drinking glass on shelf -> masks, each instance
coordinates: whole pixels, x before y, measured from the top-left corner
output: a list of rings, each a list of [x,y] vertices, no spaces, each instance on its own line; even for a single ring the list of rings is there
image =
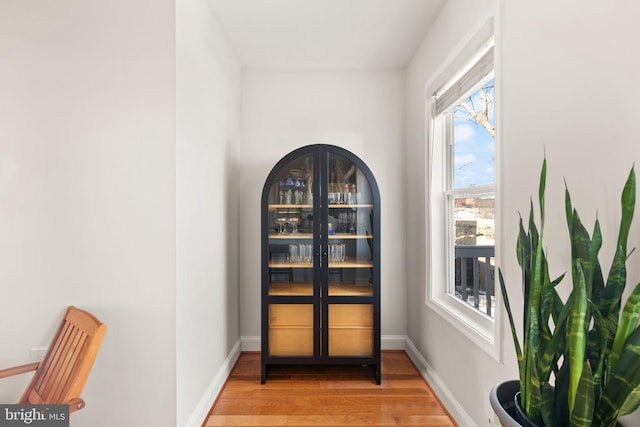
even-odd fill
[[[334,263],[338,263],[346,261],[346,244],[342,243],[342,244],[337,243],[335,244],[329,244],[329,262]]]
[[[277,233],[281,235],[285,234],[285,224],[287,223],[287,219],[282,217],[278,217],[275,221],[279,226],[279,233]]]
[[[291,224],[292,228],[292,234],[296,234],[298,231],[297,227],[299,222],[299,218],[295,217],[291,218],[288,218],[288,223]]]
[[[299,262],[299,250],[298,246],[294,244],[290,244],[289,247],[289,260],[291,263],[295,263]]]
[[[305,244],[301,244],[298,246],[299,254],[299,262],[306,262],[307,255],[306,252],[306,246]]]

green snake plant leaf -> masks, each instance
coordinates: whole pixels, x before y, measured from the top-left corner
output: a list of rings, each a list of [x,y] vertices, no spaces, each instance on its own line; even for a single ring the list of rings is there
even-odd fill
[[[610,362],[611,366],[615,367],[619,360],[625,344],[628,338],[634,331],[640,319],[640,283],[637,284],[632,293],[627,300],[622,313],[620,319],[610,358]],[[633,391],[627,398],[620,411],[620,415],[628,414],[636,410],[640,405],[640,387],[636,387]]]
[[[640,353],[640,328],[636,328],[628,338],[617,364],[614,368],[597,407],[594,418],[594,427],[606,427],[613,426],[627,400],[634,392],[640,384]]]
[[[540,419],[540,408],[542,400],[541,391],[541,384],[539,374],[537,360],[538,356],[535,350],[539,348],[539,332],[537,312],[531,306],[529,312],[530,324],[530,330],[528,331],[529,343],[529,350],[524,352],[525,372],[525,382],[524,387],[526,394],[524,401],[520,403],[524,405],[525,412],[530,419],[537,423]]]
[[[591,361],[595,402],[598,402],[601,396],[604,374],[605,363],[607,362],[607,356],[606,347],[609,340],[609,330],[598,308],[590,300],[589,304],[591,309],[590,313],[593,318],[593,328],[589,333],[587,341],[587,349],[586,356],[589,361]]]
[[[592,243],[590,251],[590,259],[594,260],[597,264],[598,258],[598,253],[602,246],[603,240],[599,219],[597,217],[594,224],[594,229],[591,237]]]
[[[530,245],[530,260],[528,289],[525,289],[525,305],[527,309],[525,313],[524,345],[523,354],[525,370],[524,392],[521,387],[521,393],[524,397],[523,402],[525,412],[529,418],[535,422],[541,421],[541,411],[542,398],[541,385],[547,380],[548,370],[540,370],[538,362],[540,358],[542,345],[548,338],[541,331],[541,325],[543,321],[541,306],[542,294],[548,274],[543,249],[542,240],[544,233],[544,193],[546,185],[546,158],[541,169],[539,189],[539,198],[541,225],[539,231],[535,223],[533,204],[531,200],[527,235]]]
[[[574,409],[579,384],[582,374],[586,348],[586,315],[588,303],[586,292],[585,283],[581,260],[575,260],[575,266],[576,274],[573,279],[573,292],[574,298],[572,310],[569,316],[567,331],[568,361],[570,369],[569,396],[569,412],[572,413]]]
[[[594,260],[594,265],[592,279],[592,288],[590,297],[595,306],[599,308],[601,307],[601,302],[602,294],[605,284],[601,266],[597,255],[602,245],[603,238],[602,237],[599,220],[596,218],[592,239],[592,256]]]
[[[558,336],[554,335],[554,330],[557,330],[557,325],[552,329],[550,325],[550,320],[552,317],[555,326],[564,306],[555,287],[562,281],[564,274],[552,281],[549,276],[549,269],[545,259],[543,259],[544,278],[540,297],[539,332],[539,348],[537,351],[537,366],[539,378],[542,384],[549,382],[550,377],[552,372],[555,372],[557,363],[556,349],[560,341]]]
[[[588,232],[581,222],[578,212],[574,209],[572,216],[572,228],[570,236],[571,244],[572,273],[575,277],[577,265],[575,261],[579,259],[581,262],[581,266],[585,281],[585,286],[587,298],[590,298],[592,286],[591,282],[594,261],[591,259],[592,251],[592,242]]]
[[[629,232],[634,213],[635,207],[636,188],[634,167],[632,168],[625,184],[621,198],[621,206],[622,212],[617,243],[616,250],[603,295],[601,306],[601,312],[606,318],[610,314],[615,314],[616,319],[617,318],[620,307],[620,301],[626,282],[626,272],[627,244]]]
[[[529,307],[530,272],[531,260],[531,241],[530,236],[524,229],[522,216],[520,217],[519,224],[519,234],[517,242],[517,248],[518,262],[521,268],[522,276],[522,292],[524,300],[524,307]],[[526,408],[529,397],[529,385],[530,371],[528,367],[530,356],[528,349],[529,345],[528,327],[529,323],[529,313],[525,309],[523,319],[523,325],[522,350],[518,357],[521,387],[521,401],[524,409]],[[514,325],[512,323],[512,332],[515,343],[517,340],[517,336],[514,329]],[[503,298],[506,294],[506,288],[504,288],[504,283],[500,283],[503,288]],[[529,215],[533,215],[533,207]]]
[[[601,275],[601,268],[599,262],[598,255],[603,241],[599,221],[596,217],[588,257],[590,265],[589,274],[588,287],[587,294],[589,298],[593,300],[594,288],[596,293],[601,292],[598,288],[601,284],[601,279],[596,276]]]
[[[577,211],[573,209],[570,194],[565,180],[565,206],[566,216],[572,247],[572,259],[581,258],[585,260],[589,260],[589,269],[584,268],[586,278],[590,281],[587,275],[587,271],[596,271],[595,265],[599,265],[597,255],[602,245],[602,235],[598,218],[596,219],[593,233],[593,237],[590,237],[587,231],[580,221]],[[588,295],[592,295],[590,289],[591,285],[588,281],[587,291]]]
[[[544,383],[542,390],[542,399],[541,412],[542,420],[545,426],[553,426],[556,420],[555,401],[555,392],[553,387],[548,383]]]
[[[555,384],[555,393],[556,421],[552,426],[568,426],[570,417],[568,401],[569,379],[569,363],[563,363],[560,368],[557,374]]]
[[[525,271],[526,266],[530,265],[530,255],[531,251],[529,237],[528,237],[523,225],[523,219],[521,215],[519,218],[519,231],[518,235],[516,253],[519,266],[523,269],[522,274],[524,278],[529,270]]]
[[[634,167],[632,167],[625,184],[621,198],[622,215],[618,239],[618,244],[625,248],[626,253],[627,241],[630,228],[634,213],[635,205],[636,191],[635,174]]]
[[[541,240],[545,223],[545,201],[546,179],[546,175],[547,169],[546,158],[544,158],[541,170],[539,185],[539,190],[538,195],[540,214],[540,224],[541,224],[540,228]]]
[[[640,319],[640,283],[637,284],[632,293],[627,300],[620,318],[614,341],[609,363],[610,363],[613,368],[617,364],[625,344],[628,338],[635,329]]]
[[[621,209],[622,213],[621,217],[616,250],[599,306],[605,320],[606,325],[610,333],[610,339],[607,345],[606,352],[611,352],[614,345],[614,341],[617,334],[621,304],[621,300],[626,284],[626,261],[628,256],[627,247],[628,236],[635,209],[636,185],[634,167],[630,172],[624,187],[621,198]],[[615,367],[610,362],[607,367],[607,373],[610,377],[613,368]]]
[[[563,343],[566,338],[566,327],[568,318],[573,306],[574,295],[572,293],[564,306],[563,304],[561,311],[559,312],[555,321],[555,332],[552,337],[541,356],[539,363],[548,367],[548,369],[554,369],[560,353],[563,353],[558,350],[564,347]],[[545,378],[548,380],[548,376]]]
[[[593,383],[594,381],[592,376],[591,367],[588,361],[585,360],[577,392],[576,401],[573,410],[571,411],[570,424],[571,427],[590,427],[593,419],[595,403]]]
[[[573,209],[570,195],[567,184],[565,178],[565,215],[567,220],[568,230],[570,235],[571,235],[573,228],[572,220],[573,218]]]
[[[531,241],[529,236],[525,230],[523,224],[523,220],[520,216],[519,225],[519,232],[516,250],[519,264],[521,268],[522,278],[522,292],[524,299],[524,307],[528,307],[528,301],[530,284],[531,252]],[[527,329],[527,314],[525,311],[523,321],[523,326],[525,332]],[[526,337],[522,338],[526,341]]]
[[[635,411],[640,405],[640,386],[637,386],[627,398],[620,411],[620,416],[626,415],[631,413]]]
[[[529,221],[528,235],[530,240],[531,258],[530,274],[531,274],[528,292],[528,306],[532,307],[539,314],[539,310],[540,297],[543,281],[543,250],[541,238],[542,230],[539,232],[535,224],[533,216],[533,205]]]
[[[502,297],[507,313],[513,339],[518,362],[520,366],[522,363],[522,352],[519,340],[517,334],[515,325],[512,313],[504,280],[500,267],[498,270],[500,287],[501,289]],[[523,373],[521,366],[521,375],[521,377]]]

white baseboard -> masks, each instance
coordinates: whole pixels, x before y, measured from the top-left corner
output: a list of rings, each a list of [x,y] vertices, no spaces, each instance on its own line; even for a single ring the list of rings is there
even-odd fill
[[[381,350],[405,350],[406,346],[406,341],[407,337],[403,335],[381,335]]]
[[[257,352],[261,351],[261,336],[241,336],[240,338],[242,351],[249,351],[253,352],[257,351]]]
[[[416,347],[408,337],[406,337],[406,344],[405,351],[443,404],[454,419],[459,427],[478,427],[477,423],[474,421],[455,398],[446,385],[432,368]]]
[[[217,397],[226,381],[241,352],[241,340],[238,340],[223,363],[196,407],[187,421],[184,427],[200,427],[207,416]]]

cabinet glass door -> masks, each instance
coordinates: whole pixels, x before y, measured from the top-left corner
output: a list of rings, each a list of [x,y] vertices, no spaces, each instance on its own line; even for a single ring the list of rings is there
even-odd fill
[[[314,322],[317,317],[313,299],[315,292],[314,266],[315,262],[314,229],[313,152],[308,152],[281,165],[268,187],[266,217],[262,219],[266,224],[268,244],[267,269],[267,295],[270,300],[268,307],[269,349],[269,356],[314,356]]]
[[[371,188],[367,179],[360,169],[344,157],[330,153],[328,162],[329,168],[327,193],[328,221],[328,296],[354,296],[373,295],[373,249],[374,245],[373,224],[373,204]]]
[[[327,298],[326,304],[328,332],[328,356],[359,356],[370,357],[374,354],[373,343],[374,312],[373,308],[374,282],[374,248],[377,244],[374,229],[374,203],[371,186],[365,173],[350,159],[334,153],[329,153],[327,163],[328,170],[326,174],[328,178],[327,189],[327,266],[326,270]]]
[[[269,295],[309,296],[313,295],[313,168],[313,157],[311,153],[295,159],[283,166],[271,185],[269,196],[267,212],[268,240]]]

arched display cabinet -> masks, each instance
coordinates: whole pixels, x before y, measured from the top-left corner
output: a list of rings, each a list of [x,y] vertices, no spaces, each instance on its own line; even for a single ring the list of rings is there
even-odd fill
[[[285,156],[274,166],[265,183],[262,195],[262,278],[262,324],[261,355],[262,365],[261,382],[265,383],[270,365],[281,364],[353,364],[370,366],[379,385],[381,381],[380,350],[380,198],[377,183],[369,168],[354,154],[337,146],[318,144],[300,148]]]

